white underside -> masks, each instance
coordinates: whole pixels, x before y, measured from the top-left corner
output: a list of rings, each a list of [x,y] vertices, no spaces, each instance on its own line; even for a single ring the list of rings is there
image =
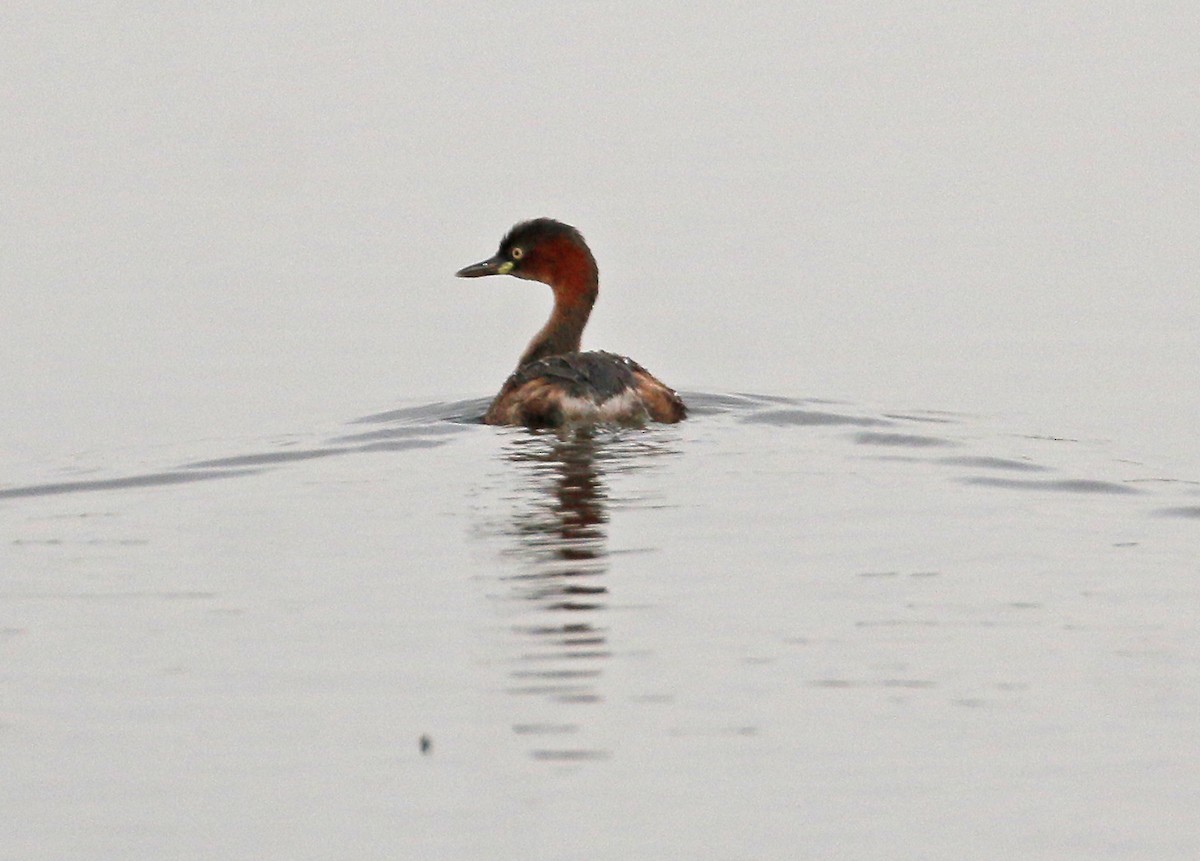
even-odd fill
[[[599,403],[587,398],[564,396],[560,402],[565,422],[643,422],[647,420],[648,414],[645,406],[635,389],[626,389],[619,394]]]

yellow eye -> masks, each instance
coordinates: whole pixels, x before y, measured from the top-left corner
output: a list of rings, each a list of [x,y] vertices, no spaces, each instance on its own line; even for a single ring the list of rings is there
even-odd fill
[[[522,247],[515,247],[510,250],[510,255],[513,260],[519,260],[523,257],[524,253]]]

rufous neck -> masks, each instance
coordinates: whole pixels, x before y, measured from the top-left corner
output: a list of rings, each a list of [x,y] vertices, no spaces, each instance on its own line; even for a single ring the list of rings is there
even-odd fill
[[[593,256],[586,246],[567,237],[559,237],[541,243],[530,253],[523,268],[522,276],[548,284],[553,290],[554,306],[548,321],[529,344],[521,358],[521,364],[545,357],[579,351],[582,333],[598,294],[598,270]]]
[[[590,290],[582,293],[565,294],[556,288],[554,307],[548,321],[528,345],[520,360],[521,365],[546,357],[580,351],[582,333],[589,318],[598,288],[593,284]]]

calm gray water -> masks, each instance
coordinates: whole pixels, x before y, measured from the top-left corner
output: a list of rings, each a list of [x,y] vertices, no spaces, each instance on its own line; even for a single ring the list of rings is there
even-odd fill
[[[940,411],[876,411],[822,401],[690,394],[694,417],[681,426],[557,435],[473,424],[485,401],[406,408],[361,419],[324,438],[299,439],[120,476],[75,476],[0,490],[8,537],[3,549],[5,683],[3,807],[8,813],[6,857],[453,857],[457,858],[1188,857],[1198,849],[1193,813],[1200,786],[1196,552],[1200,483],[1158,473],[1091,441],[1048,437]]]
[[[609,859],[1194,859],[1200,856],[1200,561],[1200,385],[1198,11],[1187,4],[816,4],[440,3],[425,9],[362,3],[182,7],[10,2],[0,12],[0,813],[0,859],[322,858]],[[600,261],[602,294],[584,343],[631,355],[686,393],[694,416],[680,426],[556,436],[474,423],[549,307],[544,288],[506,278],[465,284],[450,273],[487,255],[513,221],[544,214],[579,225]]]

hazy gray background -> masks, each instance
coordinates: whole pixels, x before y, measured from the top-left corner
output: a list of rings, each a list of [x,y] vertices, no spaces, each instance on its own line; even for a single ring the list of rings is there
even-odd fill
[[[5,462],[13,466],[127,445],[286,431],[384,408],[402,398],[474,397],[494,390],[549,307],[545,289],[517,281],[457,282],[450,272],[489,253],[512,221],[545,213],[580,225],[600,258],[603,294],[585,343],[631,353],[675,385],[701,391],[749,390],[1027,417],[1040,431],[1118,436],[1143,455],[1188,460],[1200,410],[1197,266],[1200,231],[1200,13],[1193,4],[790,4],[398,4],[51,4],[14,2],[0,10],[0,218],[0,358]]]

